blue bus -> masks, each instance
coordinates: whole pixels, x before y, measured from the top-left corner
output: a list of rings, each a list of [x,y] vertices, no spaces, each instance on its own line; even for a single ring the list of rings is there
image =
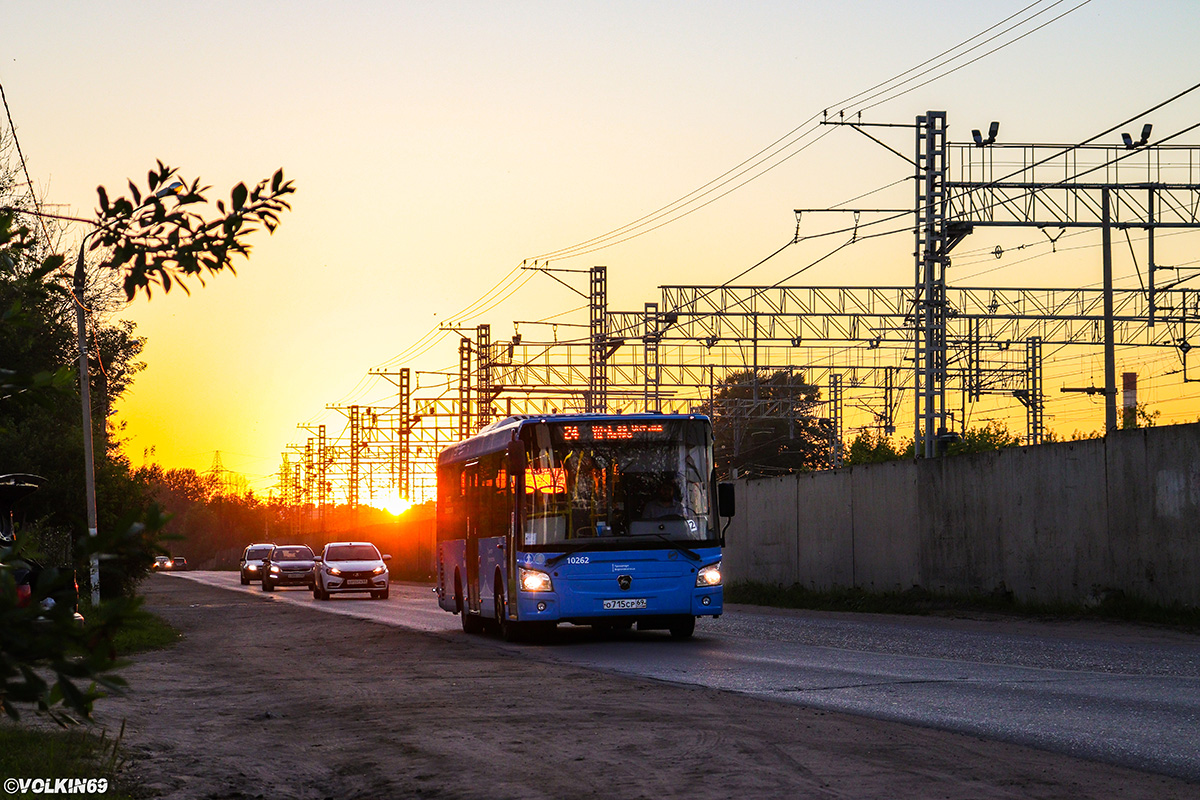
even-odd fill
[[[461,615],[463,631],[474,634],[492,626],[508,641],[551,631],[559,621],[604,628],[667,629],[675,639],[692,636],[697,616],[720,617],[723,603],[721,560],[724,537],[719,518],[733,516],[733,486],[717,483],[713,467],[711,423],[706,416],[649,414],[621,415],[564,414],[507,418],[440,452],[438,463],[437,522],[437,592],[441,609]]]

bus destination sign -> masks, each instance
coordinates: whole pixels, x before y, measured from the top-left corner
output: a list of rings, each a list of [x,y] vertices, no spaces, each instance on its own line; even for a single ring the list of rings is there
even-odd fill
[[[614,423],[587,423],[561,426],[563,440],[568,442],[581,441],[645,440],[656,440],[666,438],[667,431],[663,423]]]

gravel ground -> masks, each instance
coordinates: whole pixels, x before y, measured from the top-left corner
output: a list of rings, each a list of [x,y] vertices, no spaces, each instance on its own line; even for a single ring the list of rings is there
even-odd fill
[[[138,796],[181,798],[506,798],[537,799],[707,798],[1047,798],[1196,798],[1199,785],[973,737],[762,701],[737,694],[636,679],[552,664],[476,644],[464,634],[422,634],[157,575],[143,585],[148,607],[184,632],[184,640],[172,649],[142,654],[125,671],[130,693],[100,702],[98,718],[114,730],[126,721],[125,745],[131,760],[123,779]]]

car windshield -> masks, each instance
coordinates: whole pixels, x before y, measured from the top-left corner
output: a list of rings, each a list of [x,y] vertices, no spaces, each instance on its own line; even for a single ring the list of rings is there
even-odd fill
[[[302,560],[310,560],[314,557],[312,551],[306,546],[301,546],[297,547],[278,547],[274,549],[271,559],[275,561]]]
[[[264,547],[262,548],[252,548],[247,551],[245,558],[246,561],[255,560],[261,560],[270,557],[271,552],[274,548],[270,547]]]
[[[343,545],[333,546],[329,548],[325,557],[325,561],[362,561],[379,560],[378,550],[371,544],[356,544],[354,545]]]
[[[536,425],[528,445],[528,466],[525,478],[525,545],[552,545],[557,542],[593,537],[618,536],[666,538],[675,541],[697,541],[715,538],[710,505],[711,456],[706,422],[689,420],[647,424]]]

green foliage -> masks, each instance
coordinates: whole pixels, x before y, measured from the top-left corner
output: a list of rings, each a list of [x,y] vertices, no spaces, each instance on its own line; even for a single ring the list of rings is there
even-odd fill
[[[0,166],[0,473],[31,473],[46,478],[43,489],[21,503],[24,513],[45,530],[74,532],[74,564],[48,566],[40,570],[29,601],[18,594],[17,572],[30,567],[33,537],[18,536],[17,544],[0,550],[0,709],[16,720],[19,707],[34,707],[61,722],[89,715],[96,699],[121,686],[114,638],[138,607],[133,593],[160,549],[164,519],[151,504],[146,483],[135,479],[108,425],[115,404],[143,365],[137,360],[144,344],[129,321],[110,322],[112,283],[104,280],[120,271],[126,299],[157,284],[165,291],[182,278],[232,270],[232,258],[250,253],[245,238],[259,226],[273,233],[294,189],[281,170],[249,190],[243,183],[232,188],[229,203],[217,201],[215,215],[201,215],[208,187],[178,181],[176,170],[159,163],[148,175],[146,197],[131,180],[129,196],[111,200],[102,186],[91,248],[97,259],[88,269],[82,244],[76,271],[85,278],[83,292],[74,286],[62,256],[54,253],[46,217],[20,188],[11,163]],[[87,380],[91,392],[99,537],[86,535],[80,379]],[[99,559],[105,602],[88,610],[86,625],[75,622],[76,571],[82,573],[94,553]],[[89,324],[85,375],[75,371],[79,358],[76,309],[86,310]],[[42,218],[38,229],[23,223],[32,216]],[[0,154],[8,147],[0,136]]]
[[[80,423],[81,405],[76,367],[78,353],[72,294],[68,279],[58,268],[63,263],[60,257],[37,258],[37,251],[45,249],[29,227],[16,224],[14,211],[0,211],[0,308],[9,310],[4,324],[0,324],[0,356],[11,377],[0,395],[0,473],[21,472],[40,475],[48,479],[41,490],[22,504],[29,517],[42,520],[46,527],[71,529],[78,536],[86,532],[84,489],[83,434]],[[94,406],[98,408],[93,435],[97,445],[95,465],[100,529],[117,524],[124,515],[144,512],[146,507],[131,480],[128,466],[108,432],[108,420],[116,402],[142,366],[136,361],[144,342],[133,334],[132,323],[108,324],[93,315],[93,341],[98,349],[88,373]]]
[[[137,469],[133,476],[149,497],[171,516],[165,530],[178,544],[173,552],[184,555],[194,568],[204,564],[236,565],[238,556],[247,543],[267,538],[265,530],[285,530],[289,528],[281,507],[261,502],[250,493],[224,493],[215,475],[199,473],[191,469],[165,469],[155,463]]]
[[[1006,447],[1019,446],[1023,443],[1021,437],[1009,431],[1005,424],[997,421],[990,421],[983,427],[971,428],[963,432],[959,439],[950,443],[946,448],[945,455],[960,455],[987,452],[996,450]]]
[[[854,438],[846,448],[842,463],[847,466],[900,460],[911,457],[911,443],[907,449],[908,453],[903,449],[899,450],[894,446],[889,437],[879,434],[874,434],[869,431],[862,431]]]
[[[248,256],[251,248],[244,239],[260,225],[272,233],[279,224],[280,213],[291,208],[285,197],[295,192],[292,182],[284,180],[282,168],[268,180],[260,181],[251,191],[241,182],[231,189],[229,204],[216,201],[217,216],[207,219],[192,209],[208,203],[205,195],[211,188],[194,181],[189,185],[179,179],[177,170],[160,162],[147,175],[148,190],[145,200],[137,185],[129,181],[130,196],[110,200],[104,186],[98,187],[97,233],[91,247],[105,253],[101,266],[123,270],[125,295],[131,299],[142,289],[150,296],[152,285],[160,285],[165,293],[175,282],[188,289],[179,279],[193,275],[203,284],[203,273],[215,274],[225,269],[233,270],[232,260],[235,255]]]
[[[15,725],[0,719],[0,775],[18,777],[104,779],[108,781],[106,792],[96,794],[108,800],[120,800],[131,796],[117,787],[119,771],[124,762],[120,744],[123,733],[111,738],[105,730],[98,735],[92,731],[80,728],[68,730],[41,730]]]
[[[1157,410],[1150,412],[1146,403],[1138,403],[1136,407],[1123,409],[1121,424],[1121,429],[1131,429],[1153,427],[1157,425],[1158,420],[1161,415],[1161,411]]]
[[[120,657],[147,651],[166,648],[178,642],[182,635],[179,631],[158,616],[139,608],[131,613],[113,638],[113,646]]]

